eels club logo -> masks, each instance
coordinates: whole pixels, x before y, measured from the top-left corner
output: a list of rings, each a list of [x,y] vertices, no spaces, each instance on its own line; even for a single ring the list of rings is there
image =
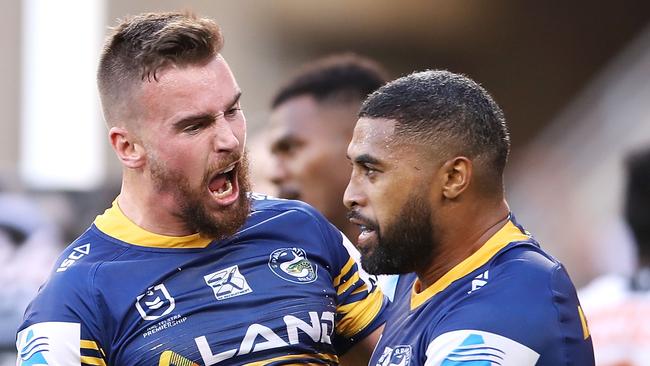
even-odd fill
[[[287,281],[301,284],[314,282],[317,278],[317,265],[311,263],[307,257],[306,252],[301,248],[283,248],[273,251],[270,256],[268,265],[274,274]]]

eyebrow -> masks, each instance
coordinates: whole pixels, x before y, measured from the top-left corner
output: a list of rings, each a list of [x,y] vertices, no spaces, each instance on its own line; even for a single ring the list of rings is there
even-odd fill
[[[230,102],[224,110],[224,111],[228,111],[229,110],[239,103],[242,94],[241,90],[238,90],[231,102]]]
[[[354,163],[361,164],[366,164],[379,165],[381,162],[376,158],[366,153],[367,154],[362,154],[358,156],[354,159]]]
[[[173,123],[173,127],[178,130],[181,130],[190,124],[202,121],[209,121],[211,122],[215,120],[221,115],[232,108],[239,103],[242,93],[239,89],[230,102],[226,104],[226,108],[218,114],[209,113],[205,113],[187,116]]]

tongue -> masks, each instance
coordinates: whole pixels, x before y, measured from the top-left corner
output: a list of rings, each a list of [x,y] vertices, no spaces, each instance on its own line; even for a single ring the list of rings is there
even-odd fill
[[[224,188],[225,185],[227,180],[227,175],[225,174],[220,174],[215,177],[210,183],[208,187],[210,191],[214,192],[218,192],[220,188]]]

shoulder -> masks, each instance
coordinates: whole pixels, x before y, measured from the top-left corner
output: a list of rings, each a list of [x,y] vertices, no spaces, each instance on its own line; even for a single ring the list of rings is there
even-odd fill
[[[330,223],[314,208],[308,204],[300,201],[280,199],[269,196],[251,193],[252,209],[249,219],[244,230],[249,230],[255,228],[263,228],[267,231],[281,231],[299,236],[317,232],[321,234],[327,241],[332,240],[341,241],[341,232]]]
[[[291,213],[300,214],[311,217],[318,220],[325,220],[323,216],[314,208],[305,202],[294,200],[281,199],[270,196],[257,193],[251,193],[250,196],[252,204],[252,212],[257,213],[265,212],[274,213]]]
[[[106,241],[100,237],[90,228],[63,251],[55,263],[49,278],[41,288],[26,310],[23,327],[38,322],[67,321],[76,320],[78,309],[87,309],[93,298],[92,285],[98,267],[102,264],[111,260],[125,250]]]

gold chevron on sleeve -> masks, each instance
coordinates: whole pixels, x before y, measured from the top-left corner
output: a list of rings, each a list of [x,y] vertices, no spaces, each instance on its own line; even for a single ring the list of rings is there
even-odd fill
[[[342,278],[349,272],[355,263],[354,259],[351,256],[348,261],[343,267],[341,270],[340,274],[333,279],[333,285],[334,287],[338,287],[340,283]]]
[[[199,366],[198,364],[170,350],[165,350],[161,355],[159,361],[159,366]]]
[[[105,362],[102,358],[85,356],[81,356],[80,359],[81,364],[87,365],[100,366],[106,366]]]
[[[377,288],[365,298],[359,301],[341,306],[337,307],[337,313],[344,315],[340,322],[336,325],[336,332],[346,337],[352,337],[367,327],[377,316],[382,306],[384,297],[382,292]]]

